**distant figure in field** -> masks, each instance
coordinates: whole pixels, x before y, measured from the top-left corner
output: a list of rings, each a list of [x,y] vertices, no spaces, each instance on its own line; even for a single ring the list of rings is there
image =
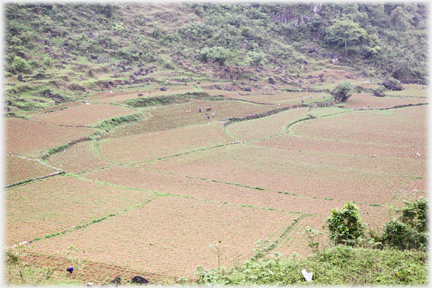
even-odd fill
[[[67,270],[71,275],[73,271],[73,267],[69,267],[68,269],[67,267]]]
[[[302,99],[301,102],[302,103],[304,103]]]
[[[201,114],[201,108],[200,106],[199,111]]]
[[[110,94],[113,94],[111,89]]]
[[[206,116],[209,120],[209,117],[207,113],[206,112]]]
[[[215,112],[213,112],[213,118],[215,116]]]

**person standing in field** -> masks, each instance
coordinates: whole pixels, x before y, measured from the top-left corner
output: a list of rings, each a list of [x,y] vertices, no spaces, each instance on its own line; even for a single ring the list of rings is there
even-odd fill
[[[110,94],[113,94],[111,89]]]
[[[201,108],[200,106],[199,111],[201,114]]]
[[[213,118],[215,116],[215,112],[213,112]]]

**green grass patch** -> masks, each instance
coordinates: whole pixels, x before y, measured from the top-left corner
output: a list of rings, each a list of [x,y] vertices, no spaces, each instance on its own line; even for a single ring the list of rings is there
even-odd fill
[[[346,246],[336,246],[311,255],[303,259],[293,256],[289,257],[276,256],[254,260],[249,260],[239,267],[234,267],[227,269],[216,269],[206,270],[202,267],[197,267],[198,284],[209,285],[240,285],[244,286],[255,285],[321,285],[365,286],[374,285],[424,285],[428,284],[427,251],[403,251],[388,249],[383,250],[359,248],[353,248]],[[312,281],[307,283],[301,272],[304,268],[308,272],[313,272]]]

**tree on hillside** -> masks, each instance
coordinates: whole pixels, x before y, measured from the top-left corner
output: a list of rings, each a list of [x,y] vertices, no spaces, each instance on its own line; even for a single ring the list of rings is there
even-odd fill
[[[352,95],[348,93],[353,89],[353,88],[350,82],[349,81],[346,81],[339,83],[336,88],[332,91],[332,94],[334,98],[337,102],[344,102]]]
[[[205,62],[210,61],[208,60],[213,59],[223,65],[228,58],[230,58],[231,54],[230,51],[222,47],[212,47],[210,48],[206,46],[202,49],[197,51],[200,56],[202,61]]]
[[[367,37],[367,33],[365,29],[360,28],[359,24],[351,20],[347,19],[341,20],[333,20],[333,25],[328,28],[326,34],[325,41],[329,43],[337,43],[337,47],[344,43],[345,49],[345,53],[347,57],[348,52],[347,51],[348,43],[356,42],[359,43],[362,39]]]

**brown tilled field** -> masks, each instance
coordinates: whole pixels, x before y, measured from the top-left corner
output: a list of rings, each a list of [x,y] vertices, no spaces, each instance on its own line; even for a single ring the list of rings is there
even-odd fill
[[[133,92],[129,91],[125,91],[113,90],[113,94],[110,93],[111,90],[107,90],[103,92],[96,93],[89,97],[90,101],[93,101],[99,103],[119,103],[124,104],[126,100],[131,99],[142,97],[145,98],[160,96],[170,96],[176,93],[194,92],[190,87],[182,88],[177,87],[172,89],[168,89],[167,91],[161,91],[153,86],[152,88],[144,88],[146,89],[141,88]],[[142,96],[138,96],[138,94],[143,94]],[[199,93],[200,89],[196,88]]]
[[[48,241],[33,242],[34,251],[45,254],[53,254],[72,245],[85,251],[85,256],[99,262],[129,267],[136,270],[151,271],[169,276],[176,275],[182,275],[188,278],[193,277],[196,266],[212,267],[217,266],[218,260],[216,252],[208,246],[218,243],[219,247],[224,253],[220,264],[226,266],[231,265],[237,256],[242,260],[253,255],[254,243],[260,239],[269,239],[276,240],[279,236],[298,216],[292,213],[270,210],[233,206],[228,204],[214,203],[180,197],[164,197],[140,207],[92,225],[85,229],[52,238]]]
[[[42,164],[34,159],[6,156],[5,167],[6,173],[6,177],[5,184],[8,185],[19,182],[29,180],[33,178],[38,178],[58,171],[58,170],[48,166]]]
[[[79,180],[74,177],[58,176],[23,185],[10,188],[6,191],[6,215],[7,219],[6,230],[6,244],[11,245],[24,241],[28,241],[54,233],[72,229],[76,226],[86,224],[114,213],[118,213],[144,202],[158,197],[153,193],[118,187],[92,180]],[[47,242],[51,240],[41,240]]]
[[[247,96],[243,96],[238,93],[231,96],[232,98],[255,102],[260,103],[266,103],[278,105],[279,103],[282,106],[298,105],[302,103],[301,100],[305,103],[316,101],[321,101],[327,98],[328,100],[331,96],[327,93],[321,92],[279,92],[279,93],[272,95],[263,94],[259,95],[253,94]]]
[[[314,164],[314,155],[305,157],[295,155],[302,152],[298,150],[285,151],[256,146],[238,144],[235,148],[229,147],[223,147],[188,155],[180,156],[142,165],[142,167],[196,177],[203,177],[207,179],[264,188],[270,190],[294,193],[303,196],[337,199],[347,201],[351,200],[373,204],[387,202],[394,196],[395,184],[399,185],[409,179],[412,175],[397,175],[365,170],[347,168],[334,165]],[[333,154],[333,158],[338,158],[338,154]],[[255,176],[261,175],[262,179]]]
[[[300,136],[328,139],[360,143],[365,143],[396,146],[407,146],[414,150],[418,147],[426,147],[426,132],[427,106],[422,106],[410,107],[399,109],[380,111],[375,110],[371,111],[362,111],[355,113],[341,114],[311,122],[307,121],[300,123],[292,128],[293,133]]]
[[[348,108],[354,109],[369,108],[375,109],[384,108],[389,108],[402,105],[415,104],[426,103],[428,102],[426,98],[420,98],[422,97],[415,98],[401,97],[403,96],[397,97],[376,97],[368,93],[354,93],[349,100],[345,105]]]
[[[235,139],[243,141],[251,141],[264,138],[270,137],[276,135],[283,134],[285,129],[287,125],[301,119],[305,118],[307,113],[307,108],[300,108],[296,109],[292,109],[285,111],[281,112],[277,114],[262,118],[239,122],[229,125],[225,128],[225,132],[230,135]]]
[[[154,132],[183,127],[191,125],[204,124],[211,122],[217,122],[228,119],[231,117],[242,117],[275,109],[275,106],[254,104],[238,101],[212,101],[197,100],[186,103],[169,105],[170,106],[159,106],[144,108],[140,110],[151,115],[150,119],[144,122],[134,123],[126,126],[120,127],[108,135],[108,137],[120,137],[139,134]],[[207,108],[212,108],[209,112],[205,112]],[[209,115],[210,119],[206,118],[206,113]],[[198,112],[201,106],[202,112]],[[212,115],[214,111],[215,116]]]
[[[195,178],[169,173],[133,167],[114,167],[84,174],[81,176],[91,179],[97,179],[100,181],[108,181],[117,185],[157,191],[162,193],[183,195],[216,202],[227,203],[238,205],[250,205],[260,208],[269,208],[294,212],[313,213],[325,213],[331,210],[334,204],[330,201],[325,201],[323,204],[321,199],[277,191],[257,189],[256,187],[246,187],[228,183],[218,182],[207,179]],[[319,205],[314,205],[310,203],[322,203]]]
[[[54,278],[62,279],[66,265],[78,267],[73,276],[81,283],[104,284],[120,275],[123,283],[136,275],[142,275],[153,283],[174,284],[181,275],[193,281],[197,266],[202,265],[207,269],[216,268],[219,260],[226,267],[243,261],[253,256],[257,240],[278,243],[269,253],[280,252],[289,258],[294,252],[302,258],[312,253],[305,230],[309,227],[325,232],[323,226],[332,209],[340,209],[349,201],[354,201],[367,227],[378,230],[395,215],[388,207],[396,209],[405,206],[402,201],[427,196],[427,105],[393,108],[398,105],[428,104],[423,85],[404,85],[405,90],[386,92],[386,97],[375,97],[366,92],[353,94],[348,103],[337,103],[330,107],[316,107],[322,103],[328,104],[332,97],[324,92],[286,92],[278,89],[298,89],[298,79],[293,79],[293,84],[269,85],[268,81],[240,83],[224,82],[189,82],[185,88],[174,81],[166,82],[169,90],[163,93],[154,85],[120,90],[97,92],[89,97],[89,105],[80,101],[26,114],[29,119],[6,119],[6,154],[36,158],[47,154],[49,149],[80,139],[87,138],[58,151],[41,161],[55,168],[31,160],[7,156],[7,182],[30,180],[63,169],[66,174],[29,182],[5,189],[6,225],[6,245],[33,240],[26,261],[41,267],[56,267]],[[326,64],[325,68],[311,73],[302,85],[319,90],[333,89],[338,83],[347,79],[365,89],[378,88],[377,80],[354,78],[353,71],[344,71],[338,65]],[[212,95],[223,95],[225,100],[214,101],[194,99],[189,102],[132,109],[124,104],[127,99],[150,96],[149,89],[152,97],[204,91]],[[143,115],[140,122],[123,123],[118,126],[106,126],[105,131],[83,127],[67,127],[63,125],[95,125],[114,117],[133,113]],[[228,123],[229,118],[244,117],[273,110],[291,104],[291,109],[261,118]],[[153,77],[180,77],[173,71],[158,71]],[[319,74],[323,73],[326,83],[313,85]],[[215,86],[235,86],[235,91],[218,90]],[[326,235],[321,238],[321,247],[329,243]],[[250,87],[252,91],[241,91],[238,87]],[[302,103],[304,107],[292,107]]]
[[[78,106],[54,112],[33,115],[31,119],[35,121],[40,122],[59,125],[86,126],[99,123],[111,118],[136,113],[136,111],[126,107],[127,108],[114,105],[94,104],[96,103],[89,102],[89,104],[82,104]]]
[[[8,119],[5,121],[6,135],[6,139],[5,152],[12,155],[29,156],[41,156],[51,148],[54,148],[67,143],[71,141],[86,137],[97,131],[93,128],[75,127],[67,127],[34,122],[34,121],[16,118],[17,119]]]
[[[62,168],[66,173],[76,173],[88,171],[96,169],[105,168],[116,164],[106,159],[101,157],[96,151],[95,145],[93,141],[84,141],[76,144],[71,147],[53,155],[47,158],[46,162],[53,166]]]
[[[206,124],[191,126],[180,129],[173,129],[165,131],[157,132],[105,140],[101,141],[100,148],[102,156],[108,159],[119,163],[132,164],[154,160],[180,154],[189,153],[195,150],[207,149],[216,146],[225,145],[233,142],[233,139],[223,133],[223,124],[219,122],[215,122]]]

